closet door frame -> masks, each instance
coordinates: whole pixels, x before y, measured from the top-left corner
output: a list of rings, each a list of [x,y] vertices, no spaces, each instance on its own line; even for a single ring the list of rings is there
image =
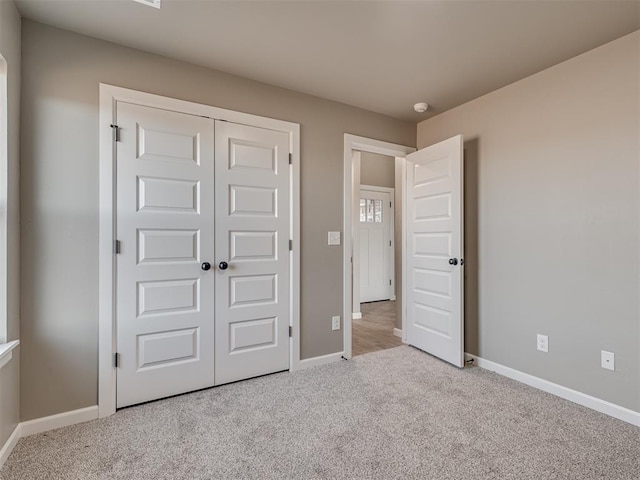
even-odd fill
[[[115,301],[116,297],[115,282],[116,229],[115,178],[115,143],[117,139],[116,110],[118,102],[125,102],[190,114],[284,132],[288,133],[291,158],[291,192],[289,209],[290,227],[290,238],[292,242],[290,269],[290,324],[292,331],[290,342],[290,372],[300,369],[300,124],[293,123],[147,93],[101,83],[99,87],[99,309],[98,314],[99,328],[98,351],[98,415],[103,418],[116,412],[116,368]]]

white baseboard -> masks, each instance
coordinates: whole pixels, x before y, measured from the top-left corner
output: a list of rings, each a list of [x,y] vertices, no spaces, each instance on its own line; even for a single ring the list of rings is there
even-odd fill
[[[92,406],[59,414],[27,421],[21,423],[21,437],[25,437],[31,435],[59,428],[80,423],[96,419],[98,418],[98,406]]]
[[[395,336],[402,338],[402,330],[397,328],[394,328],[393,332]]]
[[[300,360],[298,370],[302,370],[308,368],[324,365],[335,362],[341,361],[343,357],[343,352],[338,352],[330,354],[314,357],[308,359]]]
[[[352,319],[357,320],[362,318],[362,313],[360,312],[353,312],[352,315]]]
[[[626,422],[636,426],[640,426],[640,413],[632,410],[560,385],[479,357],[471,354],[465,353],[465,360],[473,359],[475,364],[480,367],[494,372],[538,389],[583,406]]]
[[[0,450],[0,469],[4,464],[21,437],[21,426],[19,423],[14,430]]]

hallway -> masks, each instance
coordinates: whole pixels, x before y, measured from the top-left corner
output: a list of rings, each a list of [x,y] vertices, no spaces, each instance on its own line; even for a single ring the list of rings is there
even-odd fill
[[[396,317],[396,301],[380,301],[382,302],[361,303],[362,319],[353,320],[352,347],[352,352],[353,356],[361,355],[365,353],[396,347],[402,345],[402,339],[394,334],[394,330]]]

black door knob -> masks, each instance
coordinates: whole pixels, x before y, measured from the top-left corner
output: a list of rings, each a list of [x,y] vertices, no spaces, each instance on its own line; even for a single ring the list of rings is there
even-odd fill
[[[228,264],[227,262],[221,261],[218,266],[220,270],[226,270],[228,268]]]
[[[458,264],[458,262],[457,258],[450,258],[448,262],[450,265],[454,265],[454,266]]]
[[[211,269],[211,264],[208,262],[204,262],[201,264],[201,268],[203,271],[207,271]]]

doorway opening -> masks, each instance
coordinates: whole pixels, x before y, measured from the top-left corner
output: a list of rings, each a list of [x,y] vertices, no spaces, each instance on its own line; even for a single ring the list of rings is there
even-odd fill
[[[353,356],[401,345],[404,317],[402,304],[403,212],[403,183],[406,155],[415,151],[413,148],[345,134],[345,157],[344,294],[344,357],[348,359]]]
[[[345,191],[344,310],[345,314],[344,357],[348,359],[352,356],[352,318],[363,315],[355,310],[360,306],[360,230],[361,186],[359,182],[362,151],[395,157],[395,171],[396,199],[401,208],[400,275],[396,294],[403,341],[427,353],[442,359],[461,369],[464,365],[464,266],[463,152],[463,135],[455,136],[417,151],[369,139],[345,135],[344,163],[345,167]],[[375,222],[377,207],[364,200],[364,214],[369,215],[368,209],[373,209],[372,216]]]
[[[358,230],[359,243],[354,247],[354,254],[358,256],[359,281],[354,282],[353,303],[352,352],[354,356],[379,350],[395,347],[402,344],[401,336],[402,328],[396,305],[396,265],[400,265],[401,230],[395,228],[398,223],[394,219],[401,216],[398,211],[401,201],[396,202],[395,193],[396,174],[395,157],[368,152],[358,152],[355,156],[355,169],[354,182],[359,181],[358,215],[354,220],[354,229]]]

